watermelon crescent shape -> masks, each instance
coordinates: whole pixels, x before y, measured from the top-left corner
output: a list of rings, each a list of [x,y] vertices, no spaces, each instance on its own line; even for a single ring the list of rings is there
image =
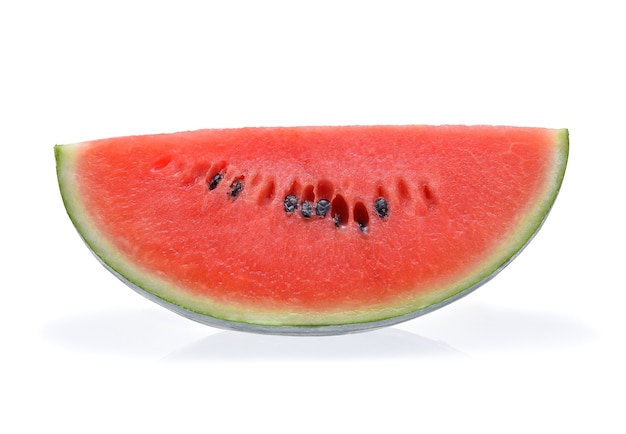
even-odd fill
[[[220,328],[270,334],[325,335],[371,330],[405,321],[432,311],[465,296],[495,276],[521,252],[543,224],[557,196],[565,173],[569,149],[568,130],[493,126],[406,126],[287,127],[223,129],[112,138],[55,147],[59,187],[69,217],[91,251],[108,270],[145,297],[189,319]]]

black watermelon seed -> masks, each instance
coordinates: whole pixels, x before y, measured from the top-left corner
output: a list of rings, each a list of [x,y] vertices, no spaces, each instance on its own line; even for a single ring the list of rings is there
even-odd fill
[[[375,200],[374,206],[377,213],[380,218],[385,218],[387,217],[389,212],[387,202],[384,198],[380,197],[379,198]]]
[[[241,192],[242,191],[244,186],[242,181],[241,179],[237,179],[231,184],[230,189],[229,196],[233,199],[237,197]]]
[[[215,174],[211,180],[208,185],[209,190],[214,190],[218,185],[223,178],[223,174],[220,172],[219,172]]]
[[[304,218],[310,218],[313,214],[313,203],[310,201],[303,201],[301,205],[301,213]]]
[[[330,201],[329,201],[325,199],[321,199],[316,205],[315,212],[316,210],[316,215],[317,215],[321,217],[325,217],[329,211],[331,206]]]
[[[290,194],[285,197],[284,202],[284,208],[285,212],[289,213],[293,213],[297,209],[298,203],[298,199],[295,194]]]

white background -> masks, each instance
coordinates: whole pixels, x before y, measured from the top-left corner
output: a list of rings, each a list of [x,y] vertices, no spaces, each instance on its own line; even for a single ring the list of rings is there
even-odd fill
[[[0,432],[38,432],[343,432],[570,432],[623,433],[625,394],[624,186],[626,73],[624,9],[618,2],[492,1],[374,2],[316,1],[312,2],[10,1],[0,3],[0,143],[2,147],[1,284]],[[65,213],[56,184],[53,145],[113,136],[223,127],[387,123],[477,123],[570,128],[571,157],[561,193],[544,228],[519,258],[490,283],[449,307],[396,327],[361,335],[319,338],[269,337],[219,331],[173,315],[132,292],[101,267],[83,245]]]

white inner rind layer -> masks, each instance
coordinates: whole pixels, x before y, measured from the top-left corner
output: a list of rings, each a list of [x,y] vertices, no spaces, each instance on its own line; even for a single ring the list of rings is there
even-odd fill
[[[286,312],[279,310],[260,310],[241,305],[217,303],[207,298],[194,296],[188,291],[152,274],[127,260],[100,232],[84,208],[80,196],[74,168],[79,149],[83,144],[56,146],[57,173],[61,194],[70,219],[89,248],[105,267],[130,287],[147,298],[187,318],[218,328],[272,334],[301,335],[327,335],[357,332],[388,326],[409,320],[442,307],[468,294],[491,279],[511,262],[533,238],[544,222],[557,196],[563,180],[569,152],[568,130],[555,130],[555,148],[553,166],[542,194],[521,220],[517,228],[482,265],[456,283],[389,304],[369,306],[357,310]]]

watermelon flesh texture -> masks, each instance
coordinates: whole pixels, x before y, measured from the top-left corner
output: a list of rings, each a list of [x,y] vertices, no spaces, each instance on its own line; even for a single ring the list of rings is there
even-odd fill
[[[541,226],[556,197],[564,175],[569,146],[567,130],[482,126],[352,126],[338,127],[244,128],[114,138],[55,147],[60,188],[67,212],[87,245],[107,268],[140,293],[179,314],[216,327],[263,333],[317,335],[355,332],[394,324],[427,313],[463,296],[493,277],[519,253]]]

